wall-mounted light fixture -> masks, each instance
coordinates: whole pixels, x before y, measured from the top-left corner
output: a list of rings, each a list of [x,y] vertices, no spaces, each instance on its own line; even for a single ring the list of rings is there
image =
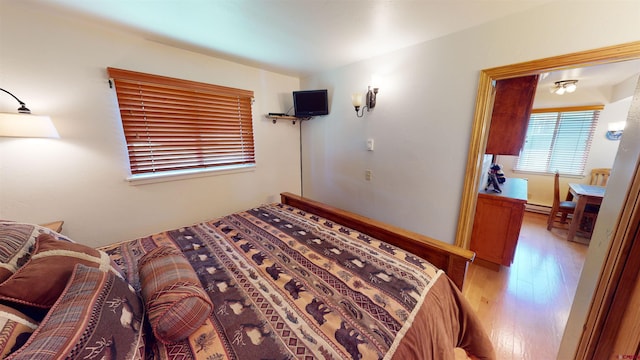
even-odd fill
[[[352,103],[355,109],[357,117],[362,117],[364,114],[364,109],[367,109],[367,112],[371,111],[376,105],[376,98],[379,88],[374,88],[372,89],[370,85],[366,94],[366,103],[364,107],[362,107],[362,94],[358,93],[352,94]],[[362,108],[362,111],[359,110]]]
[[[608,124],[608,128],[606,134],[606,138],[610,140],[620,140],[626,125],[626,121],[622,121],[618,122],[613,122]]]
[[[551,92],[559,95],[563,95],[565,93],[571,93],[575,91],[577,87],[576,83],[577,85],[578,80],[564,80],[560,81],[556,81],[550,90]]]
[[[18,113],[0,113],[0,137],[32,137],[59,138],[59,135],[49,116],[37,115],[32,115],[30,111],[26,106],[24,102],[8,91],[0,87],[0,91],[4,92],[8,94],[18,101],[20,107],[17,109]]]

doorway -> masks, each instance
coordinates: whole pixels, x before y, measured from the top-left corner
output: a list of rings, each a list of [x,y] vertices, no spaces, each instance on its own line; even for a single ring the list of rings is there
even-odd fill
[[[456,237],[456,245],[468,248],[470,239],[480,178],[482,159],[486,145],[493,100],[493,81],[503,79],[538,74],[563,69],[640,59],[640,42],[630,43],[507,66],[489,69],[481,71],[473,126],[470,144]],[[580,281],[587,289],[581,305],[570,317],[561,352],[574,354],[578,350],[576,358],[585,359],[590,357],[590,350],[593,346],[593,342],[598,340],[603,327],[602,315],[609,312],[610,298],[621,278],[621,270],[616,265],[624,248],[628,247],[634,240],[628,231],[633,225],[629,220],[635,212],[632,200],[637,199],[640,194],[640,186],[633,185],[640,183],[640,172],[635,165],[636,160],[629,170],[629,182],[631,186],[619,190],[626,193],[618,221],[609,236],[610,242],[604,241],[600,261],[605,263],[598,275],[599,279],[589,279],[593,286],[589,286]],[[582,325],[586,323],[587,327],[583,333]],[[630,189],[627,194],[626,188]]]

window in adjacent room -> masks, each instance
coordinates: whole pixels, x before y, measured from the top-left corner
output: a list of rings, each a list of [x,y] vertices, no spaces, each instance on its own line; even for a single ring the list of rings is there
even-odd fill
[[[554,173],[558,171],[564,175],[574,175],[579,176],[583,175],[599,113],[603,106],[550,109],[534,109],[530,117],[524,145],[517,160],[515,170],[540,173]]]
[[[252,120],[252,108],[253,92],[251,91],[112,68],[108,68],[109,77],[114,81],[128,152],[132,177],[154,174],[167,174],[197,172],[203,169],[209,170],[228,169],[255,165],[255,156]]]

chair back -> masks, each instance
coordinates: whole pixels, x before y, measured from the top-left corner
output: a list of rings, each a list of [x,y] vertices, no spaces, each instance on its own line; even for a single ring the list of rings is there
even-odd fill
[[[554,181],[553,206],[556,207],[560,202],[560,193],[559,176],[559,172],[556,171],[555,175],[554,176]]]
[[[609,178],[611,169],[609,168],[595,168],[591,170],[590,186],[591,185],[606,186],[608,179]]]

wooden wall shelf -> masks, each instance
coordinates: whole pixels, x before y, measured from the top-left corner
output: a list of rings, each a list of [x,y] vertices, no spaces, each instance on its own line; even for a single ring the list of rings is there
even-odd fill
[[[266,115],[267,118],[272,119],[272,122],[275,124],[279,118],[280,119],[292,121],[292,125],[293,123],[295,126],[296,121],[299,121],[307,119],[305,118],[301,118],[293,116],[285,115]]]

